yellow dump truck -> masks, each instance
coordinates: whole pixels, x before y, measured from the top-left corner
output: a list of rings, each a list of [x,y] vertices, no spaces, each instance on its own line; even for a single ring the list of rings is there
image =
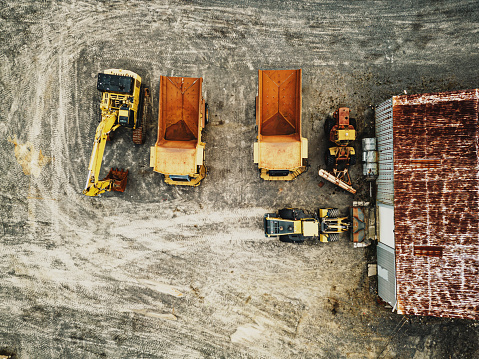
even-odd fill
[[[202,78],[172,77],[161,76],[160,80],[159,101],[158,132],[157,142],[150,152],[150,165],[154,171],[164,175],[166,183],[173,185],[198,186],[207,173],[204,161],[205,144],[202,140],[202,131],[209,119],[209,112],[208,107],[202,95]]]
[[[296,70],[259,70],[259,88],[256,100],[256,114],[257,140],[254,144],[254,162],[258,164],[261,176],[265,180],[293,180],[307,169],[308,147],[307,139],[301,136],[301,109],[302,105],[301,96],[301,69]]]

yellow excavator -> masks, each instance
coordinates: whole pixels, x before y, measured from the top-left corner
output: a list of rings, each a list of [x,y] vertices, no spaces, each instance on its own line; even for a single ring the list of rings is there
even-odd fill
[[[115,191],[124,192],[127,182],[128,170],[111,169],[107,176],[100,181],[99,177],[106,141],[112,140],[114,131],[121,126],[133,128],[133,143],[138,144],[143,144],[145,139],[147,108],[149,104],[149,90],[141,85],[141,77],[132,71],[117,69],[110,69],[98,74],[97,90],[102,91],[100,123],[97,127],[91,156],[89,164],[87,181],[83,194],[90,196],[97,196],[107,191]]]

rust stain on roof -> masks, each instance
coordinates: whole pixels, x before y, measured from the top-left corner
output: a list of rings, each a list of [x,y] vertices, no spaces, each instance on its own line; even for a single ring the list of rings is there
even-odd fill
[[[431,94],[398,96],[393,98],[394,162],[394,187],[397,295],[398,313],[479,319],[479,138],[478,134],[479,90],[473,90]],[[441,252],[433,251],[429,248],[440,248]]]

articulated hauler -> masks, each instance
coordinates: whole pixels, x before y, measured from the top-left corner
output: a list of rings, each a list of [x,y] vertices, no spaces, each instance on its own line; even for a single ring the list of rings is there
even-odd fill
[[[262,179],[267,180],[292,180],[308,169],[308,140],[301,136],[301,69],[297,70],[259,70],[259,87],[256,99],[256,114],[257,140],[254,144],[254,163],[257,163]]]
[[[207,170],[204,162],[205,152],[205,144],[202,140],[202,131],[209,119],[209,108],[202,95],[202,78],[172,77],[161,76],[160,81],[158,128],[158,136],[155,146],[151,147],[150,158],[150,166],[156,172],[163,174],[167,184],[175,185],[198,186],[203,178],[205,178]]]

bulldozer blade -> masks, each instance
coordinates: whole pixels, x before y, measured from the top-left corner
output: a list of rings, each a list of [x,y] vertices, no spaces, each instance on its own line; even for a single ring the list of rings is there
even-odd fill
[[[124,192],[127,183],[127,179],[129,171],[123,169],[119,170],[118,168],[115,169],[111,168],[108,174],[104,179],[104,181],[110,181],[111,185],[110,190],[113,191]]]
[[[355,189],[351,186],[345,182],[336,177],[330,173],[322,169],[321,168],[318,172],[319,175],[329,181],[335,184],[353,194],[357,193],[356,192],[356,189]]]

